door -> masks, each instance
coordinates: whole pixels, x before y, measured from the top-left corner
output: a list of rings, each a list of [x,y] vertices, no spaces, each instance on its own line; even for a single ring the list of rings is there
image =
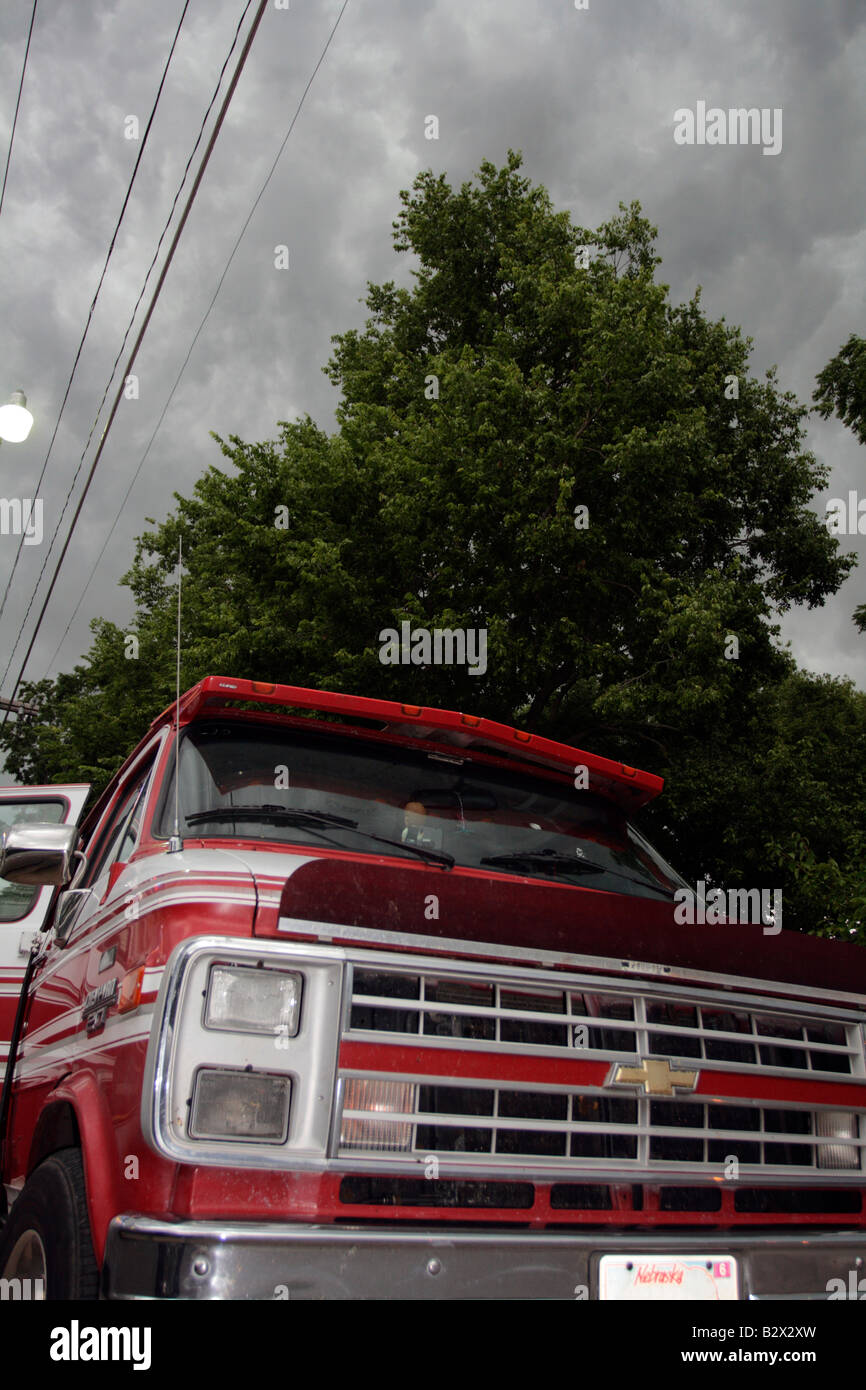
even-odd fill
[[[0,879],[0,1079],[4,1070],[19,995],[34,933],[44,925],[55,889],[50,886],[27,886]],[[0,833],[14,825],[34,822],[76,824],[81,815],[90,787],[85,783],[31,787],[0,787]]]

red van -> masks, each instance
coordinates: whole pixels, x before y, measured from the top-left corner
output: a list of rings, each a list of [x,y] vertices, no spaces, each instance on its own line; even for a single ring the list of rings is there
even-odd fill
[[[681,926],[674,904],[685,884],[631,823],[662,787],[658,777],[485,719],[437,709],[223,677],[207,677],[158,718],[77,829],[86,787],[0,788],[0,1025],[8,1058],[2,1105],[2,1178],[8,1206],[0,1239],[0,1278],[55,1299],[390,1298],[717,1299],[827,1298],[861,1268],[866,1251],[866,951],[755,925]]]

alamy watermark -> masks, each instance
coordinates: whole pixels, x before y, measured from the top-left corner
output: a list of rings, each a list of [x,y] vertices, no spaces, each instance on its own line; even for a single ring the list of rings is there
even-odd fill
[[[826,526],[830,534],[837,535],[841,534],[848,535],[866,534],[866,497],[860,499],[854,489],[848,491],[847,505],[843,498],[830,498],[827,504]]]
[[[0,1278],[0,1301],[43,1301],[45,1297],[44,1290],[44,1281],[40,1278],[13,1278]]]
[[[440,629],[412,628],[410,621],[402,621],[400,632],[393,628],[380,630],[378,637],[380,643],[379,656],[381,664],[422,665],[466,665],[470,675],[484,675],[487,669],[487,629]]]
[[[149,1327],[83,1326],[74,1318],[69,1325],[52,1328],[49,1355],[53,1361],[119,1361],[132,1362],[134,1371],[150,1369],[151,1363],[151,1331]]]
[[[847,1282],[841,1277],[830,1278],[825,1285],[828,1300],[866,1301],[866,1278],[860,1277],[861,1271],[857,1269],[850,1269],[848,1273]]]
[[[0,498],[0,535],[11,535],[23,536],[24,545],[40,545],[43,538],[43,499],[17,498]]]
[[[698,100],[694,111],[689,108],[680,108],[674,114],[674,142],[680,145],[731,145],[762,144],[762,155],[776,155],[782,151],[782,108],[707,108],[706,101]]]
[[[714,888],[705,893],[706,883],[699,879],[695,893],[690,888],[678,888],[674,894],[675,907],[674,920],[681,925],[710,925],[747,924],[762,925],[764,935],[775,935],[782,931],[782,889],[729,889]]]

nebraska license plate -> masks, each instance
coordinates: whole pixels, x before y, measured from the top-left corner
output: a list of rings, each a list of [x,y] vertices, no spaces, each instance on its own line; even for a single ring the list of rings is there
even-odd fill
[[[640,1255],[614,1254],[601,1257],[599,1269],[599,1300],[690,1300],[729,1301],[739,1299],[737,1262],[733,1258],[714,1255]]]

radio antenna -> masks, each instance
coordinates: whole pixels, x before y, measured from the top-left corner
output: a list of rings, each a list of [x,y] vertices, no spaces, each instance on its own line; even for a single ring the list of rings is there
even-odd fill
[[[179,535],[178,554],[177,619],[176,652],[175,764],[174,791],[174,820],[173,833],[169,841],[168,853],[179,852],[184,848],[180,834],[179,815],[179,768],[180,716],[180,674],[181,652],[181,606],[182,584],[182,535]]]

